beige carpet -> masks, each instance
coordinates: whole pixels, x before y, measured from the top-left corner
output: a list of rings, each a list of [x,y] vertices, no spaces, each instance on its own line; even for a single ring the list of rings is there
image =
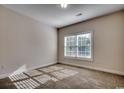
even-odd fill
[[[1,79],[0,82],[0,88],[7,88],[12,89],[10,88],[25,89],[46,89],[44,88],[51,89],[90,89],[96,89],[103,88],[101,89],[110,88],[124,88],[124,77],[122,76],[112,74],[103,72],[97,71],[81,68],[70,66],[59,64],[55,64],[57,65],[47,66],[49,67],[40,68],[26,72],[16,75],[10,76],[4,79]]]

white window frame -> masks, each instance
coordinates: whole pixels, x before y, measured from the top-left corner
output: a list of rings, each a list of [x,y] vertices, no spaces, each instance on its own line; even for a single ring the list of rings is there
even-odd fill
[[[77,57],[67,56],[65,56],[65,39],[64,42],[64,58],[71,59],[85,60],[88,61],[93,61],[93,31],[87,31],[83,32],[73,33],[65,35],[64,36],[64,40],[65,38],[65,37],[72,36],[74,36],[82,34],[91,33],[91,58],[87,58],[79,57],[75,56]]]

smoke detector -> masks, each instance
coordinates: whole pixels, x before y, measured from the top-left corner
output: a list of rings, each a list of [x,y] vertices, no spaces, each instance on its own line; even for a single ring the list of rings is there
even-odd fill
[[[82,16],[82,13],[78,13],[78,14],[75,15],[77,16]]]

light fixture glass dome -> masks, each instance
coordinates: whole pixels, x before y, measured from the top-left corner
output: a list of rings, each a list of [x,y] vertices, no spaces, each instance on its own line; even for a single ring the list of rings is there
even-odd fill
[[[60,4],[60,7],[63,8],[67,8],[68,4],[62,3],[64,4]]]

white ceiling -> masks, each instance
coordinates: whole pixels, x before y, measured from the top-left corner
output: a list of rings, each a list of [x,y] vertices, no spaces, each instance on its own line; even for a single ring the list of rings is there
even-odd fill
[[[112,5],[108,4],[94,4],[90,5],[86,4],[74,4],[72,5],[71,3],[67,9],[61,9],[61,8],[57,6],[59,5],[51,4],[39,4],[37,5],[33,4],[35,5],[23,4],[14,4],[16,5],[10,4],[12,5],[8,4],[10,5],[2,5],[13,10],[17,12],[30,17],[36,20],[41,21],[41,22],[52,26],[55,27],[59,28],[62,27],[72,24],[89,19],[100,16],[117,11],[122,10],[120,9],[124,9],[124,4],[110,4]],[[82,16],[76,16],[78,13],[82,13]]]

